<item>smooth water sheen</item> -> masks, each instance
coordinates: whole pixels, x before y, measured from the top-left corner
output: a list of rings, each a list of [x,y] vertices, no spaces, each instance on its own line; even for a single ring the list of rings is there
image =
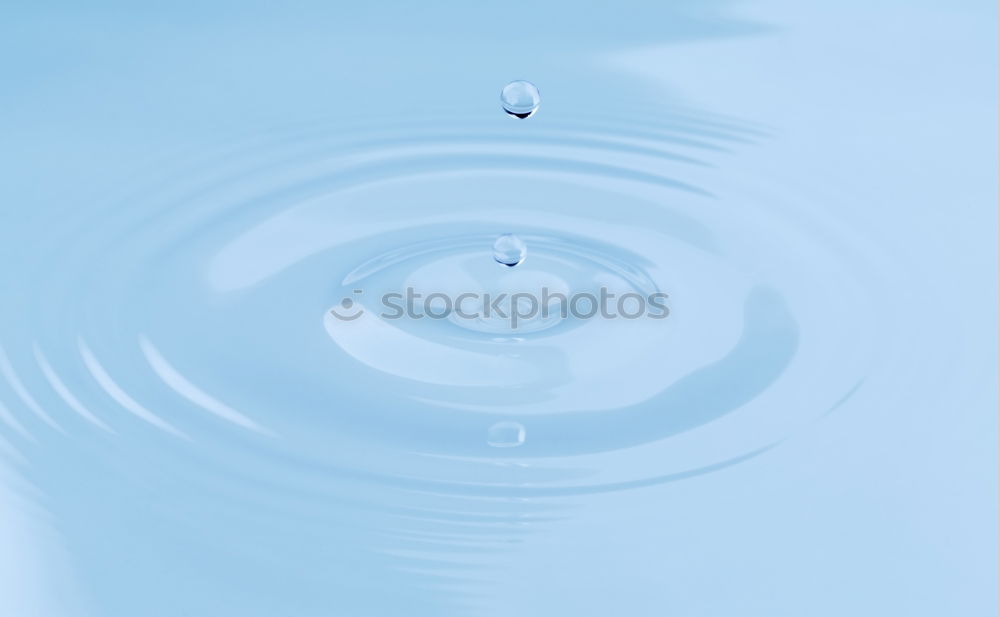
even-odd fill
[[[0,375],[0,615],[73,617],[654,616],[796,617],[989,615],[995,613],[996,365],[995,10],[990,6],[739,4],[687,1],[586,8],[567,3],[435,6],[306,4],[293,11],[262,3],[132,8],[116,5],[12,8],[0,28],[3,101]],[[426,294],[563,293],[666,294],[661,319],[620,319],[539,313],[516,323],[493,315],[463,320],[433,297],[423,318],[385,319],[382,297],[408,288]],[[546,111],[520,123],[507,118],[538,109],[538,90],[521,85],[494,98],[513,73],[528,75],[546,92]]]

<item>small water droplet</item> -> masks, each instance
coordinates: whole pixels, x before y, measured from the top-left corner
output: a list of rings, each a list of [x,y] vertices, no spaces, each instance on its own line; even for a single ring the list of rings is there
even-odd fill
[[[511,82],[504,87],[501,93],[501,100],[504,110],[512,116],[523,119],[533,115],[539,107],[540,101],[540,95],[536,86],[530,82],[521,80]]]
[[[497,422],[489,428],[487,443],[493,447],[515,447],[524,444],[526,433],[525,428],[521,423],[510,421]]]
[[[500,236],[496,239],[493,248],[494,259],[499,263],[509,267],[517,266],[525,260],[527,252],[527,248],[524,242],[514,234],[508,233]]]

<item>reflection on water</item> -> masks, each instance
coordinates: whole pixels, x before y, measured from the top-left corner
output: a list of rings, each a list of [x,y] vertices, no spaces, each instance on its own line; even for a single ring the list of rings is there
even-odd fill
[[[83,195],[41,207],[25,225],[16,267],[2,273],[12,300],[0,330],[0,453],[5,463],[0,506],[40,517],[24,551],[43,560],[34,578],[60,594],[15,596],[37,615],[507,615],[505,581],[530,565],[527,555],[555,553],[546,543],[599,509],[598,500],[682,482],[708,482],[791,441],[860,392],[879,344],[863,282],[870,264],[863,239],[841,228],[817,226],[781,179],[749,179],[728,169],[766,149],[780,130],[682,103],[622,74],[599,73],[587,55],[619,47],[766,32],[760,25],[721,16],[709,4],[677,3],[590,14],[555,4],[527,12],[428,7],[418,23],[378,17],[363,5],[338,10],[338,23],[402,38],[422,24],[424,46],[362,47],[369,69],[348,69],[329,58],[337,99],[321,113],[283,81],[317,60],[302,53],[325,49],[308,27],[290,50],[270,46],[288,40],[287,22],[264,20],[265,7],[249,6],[242,29],[193,46],[211,64],[232,40],[262,87],[273,75],[275,92],[254,103],[252,93],[204,91],[208,108],[228,100],[233,124],[223,131],[198,122],[187,99],[169,116],[166,91],[150,85],[162,122],[145,120],[132,108],[108,125],[160,127],[147,139],[165,150],[175,142],[167,117],[198,138],[166,163],[111,169]],[[518,326],[499,319],[388,319],[378,311],[384,294],[408,289],[479,298],[543,289],[563,294],[598,290],[668,298],[663,320],[532,314]],[[525,122],[509,122],[495,108],[495,69],[529,68],[546,90],[546,113]],[[204,66],[158,57],[160,79],[176,80],[176,97],[196,96]],[[516,81],[503,90],[504,109],[520,117],[533,114],[540,100],[532,84]],[[642,503],[643,511],[664,511],[664,525],[681,524],[655,496]],[[452,58],[444,32],[465,42],[469,57]],[[148,45],[119,34],[99,51]],[[84,74],[115,62],[97,54],[78,69]],[[147,19],[128,14],[108,27],[121,32]],[[274,104],[284,108],[282,121],[254,115]],[[624,614],[644,614],[643,601],[620,601]],[[489,20],[479,33],[444,26]],[[567,567],[568,578],[586,580],[588,569]],[[207,12],[205,33],[226,18]],[[531,51],[560,48],[560,59]],[[487,50],[469,44],[480,34]]]
[[[439,136],[427,122],[413,136],[397,126],[397,141],[345,138],[322,127],[245,150],[226,164],[240,170],[226,178],[174,180],[170,199],[134,200],[76,236],[32,282],[32,290],[75,309],[52,324],[39,315],[0,359],[0,369],[15,398],[9,420],[14,447],[31,460],[24,472],[45,494],[74,560],[87,566],[83,578],[98,592],[101,610],[125,614],[135,601],[121,586],[145,595],[164,589],[151,572],[204,570],[206,589],[161,600],[170,611],[198,611],[210,592],[281,585],[281,595],[243,593],[232,614],[280,613],[288,595],[306,597],[310,607],[392,589],[394,598],[363,603],[372,615],[434,605],[438,611],[471,610],[490,580],[491,556],[567,517],[568,496],[667,482],[734,464],[769,447],[835,404],[864,374],[846,356],[831,373],[823,337],[849,335],[833,318],[828,281],[849,277],[820,243],[797,253],[796,268],[784,267],[785,247],[810,239],[779,235],[763,203],[743,202],[741,211],[719,216],[708,178],[726,179],[699,162],[731,137],[753,137],[739,126],[685,111],[664,116],[680,139],[657,133],[657,123],[634,124],[641,140],[573,118],[515,139],[451,117]],[[666,320],[561,317],[512,329],[428,319],[384,319],[372,303],[386,292],[410,288],[443,294],[512,292],[542,286],[558,290],[666,291],[672,307]],[[517,222],[529,238],[534,258],[515,270],[500,269],[489,257],[489,233]],[[784,376],[796,363],[802,372],[826,372],[823,387],[807,393]],[[502,235],[501,252],[523,262],[525,241]],[[823,283],[801,273],[802,262],[828,275]],[[751,435],[737,431],[747,421],[759,424]],[[812,349],[802,349],[802,337],[816,337]],[[671,440],[678,435],[689,444],[678,451]],[[115,565],[128,553],[128,573]],[[663,453],[649,465],[647,451]]]

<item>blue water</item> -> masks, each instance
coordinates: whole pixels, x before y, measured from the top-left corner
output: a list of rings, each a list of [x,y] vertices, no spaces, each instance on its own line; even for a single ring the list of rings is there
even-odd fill
[[[997,105],[996,6],[981,2],[809,3],[627,0],[603,7],[568,3],[194,3],[139,5],[115,2],[6,4],[0,20],[0,290],[0,617],[555,616],[797,617],[995,615],[997,567]],[[377,311],[382,294],[409,288],[446,294],[597,290],[666,297],[663,319],[533,316],[514,328],[504,318],[385,319]],[[543,94],[537,111],[523,120],[506,114],[498,93],[516,79],[529,79]],[[494,242],[508,232],[524,242],[523,262],[508,268],[494,260]]]

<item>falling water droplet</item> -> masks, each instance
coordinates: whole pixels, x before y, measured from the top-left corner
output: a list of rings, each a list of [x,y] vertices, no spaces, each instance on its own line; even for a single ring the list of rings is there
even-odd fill
[[[527,248],[524,242],[514,234],[508,233],[500,236],[496,239],[493,248],[494,259],[499,263],[509,267],[517,266],[525,260],[527,252]]]
[[[510,421],[504,421],[494,424],[489,428],[487,442],[491,447],[515,447],[524,444],[526,433],[525,428],[521,423]]]
[[[523,119],[533,115],[539,107],[540,101],[540,94],[535,85],[528,81],[518,80],[511,82],[504,87],[501,93],[501,100],[504,110],[512,116]]]

